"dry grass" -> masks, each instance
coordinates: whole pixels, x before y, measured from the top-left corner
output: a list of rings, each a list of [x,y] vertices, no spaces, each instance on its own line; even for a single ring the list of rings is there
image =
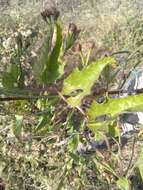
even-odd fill
[[[44,8],[51,5],[56,5],[61,13],[61,18],[64,23],[75,22],[83,29],[83,36],[87,38],[91,38],[95,41],[98,46],[102,46],[104,37],[108,35],[110,31],[122,30],[126,25],[129,18],[132,17],[138,16],[142,14],[142,7],[141,2],[137,0],[132,1],[132,0],[128,1],[124,0],[105,0],[107,1],[99,0],[94,1],[92,0],[85,1],[87,0],[57,0],[52,1],[50,0],[34,1],[34,0],[30,2],[25,0],[26,1],[18,1],[21,2],[20,6],[16,3],[17,1],[11,1],[11,6],[6,9],[3,13],[14,16],[22,15],[26,17],[33,17],[38,16],[40,11]]]

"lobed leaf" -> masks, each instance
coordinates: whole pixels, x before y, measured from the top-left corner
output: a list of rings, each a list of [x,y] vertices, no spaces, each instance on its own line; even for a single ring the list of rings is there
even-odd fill
[[[69,76],[69,77],[64,80],[64,82],[62,92],[65,95],[69,95],[73,92],[80,90],[83,91],[74,97],[69,97],[67,100],[70,106],[71,105],[73,107],[80,106],[82,98],[90,93],[91,88],[96,80],[98,79],[100,75],[103,70],[108,64],[112,64],[116,62],[115,61],[112,57],[108,57],[101,59],[94,62],[81,70],[77,69],[79,68],[74,69],[72,73]]]
[[[90,119],[93,120],[97,117],[103,115],[107,115],[113,117],[117,116],[117,115],[126,111],[132,111],[137,109],[137,108],[141,110],[142,112],[143,108],[143,96],[142,94],[140,95],[136,95],[122,98],[114,99],[110,99],[106,102],[102,104],[98,104],[98,103],[94,101],[91,106],[87,111],[87,113]]]

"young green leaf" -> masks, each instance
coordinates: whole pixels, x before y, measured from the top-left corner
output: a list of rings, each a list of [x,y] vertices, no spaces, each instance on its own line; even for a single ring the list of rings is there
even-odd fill
[[[16,137],[19,137],[21,134],[22,129],[23,117],[22,115],[15,115],[16,122],[14,126],[13,127],[13,132]]]
[[[49,122],[48,117],[44,116],[43,115],[40,119],[38,124],[37,125],[35,130],[38,131],[45,127],[47,124],[48,126],[48,120]]]
[[[71,152],[72,151],[76,150],[77,147],[79,142],[79,135],[74,135],[74,137],[70,139],[68,146],[68,148]]]
[[[10,72],[8,72],[4,73],[2,80],[2,83],[5,88],[14,88],[19,87],[19,81],[20,83],[19,79],[21,78],[21,70],[20,66],[16,64],[12,64],[10,70]]]
[[[108,134],[108,128],[109,122],[105,121],[107,122],[99,122],[95,123],[91,123],[87,126],[94,132],[95,136],[96,141],[97,140],[101,140],[104,139],[104,136],[107,132]]]
[[[130,188],[129,182],[128,179],[124,178],[120,178],[117,182],[117,186],[118,186],[120,190],[129,190]]]
[[[117,126],[116,122],[110,121],[103,121],[105,122],[90,123],[89,122],[88,126],[94,133],[96,141],[97,140],[102,140],[104,139],[106,134],[108,134],[113,137],[115,137],[119,136],[119,130]]]

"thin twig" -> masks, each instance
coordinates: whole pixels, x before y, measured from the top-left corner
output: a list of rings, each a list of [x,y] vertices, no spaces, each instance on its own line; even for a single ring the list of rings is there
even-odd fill
[[[12,126],[8,126],[0,130],[0,133],[2,133],[8,129],[12,128],[10,127]]]
[[[121,86],[121,88],[124,86],[127,80],[128,78],[129,80],[130,75],[131,77],[132,72],[140,63],[140,61],[138,61],[131,69],[127,75],[126,78],[126,80],[124,80]]]
[[[65,95],[63,95],[59,92],[57,92],[57,95],[40,95],[40,92],[38,96],[38,94],[33,96],[25,95],[13,95],[9,96],[3,95],[5,96],[1,95],[0,96],[0,101],[10,101],[25,100],[29,100],[42,98],[46,99],[45,98],[57,97],[58,94],[64,101],[65,102],[68,104],[68,102],[64,96]],[[129,92],[128,90],[116,89],[118,90],[111,90],[107,92],[109,96],[110,95],[114,95],[118,94],[122,93],[120,94],[125,94]],[[139,89],[137,89],[132,91],[132,94],[139,94],[143,93],[143,88]],[[79,111],[84,115],[83,109],[81,112],[81,108]],[[106,89],[104,93],[102,90],[101,94],[104,94],[106,91]],[[99,95],[101,93],[98,93],[98,97]]]
[[[124,94],[129,93],[129,91],[128,90],[124,90],[120,89],[118,90],[114,90],[108,91],[108,94],[110,95],[117,94],[121,94],[119,93]],[[135,94],[133,93],[138,94],[143,93],[143,88],[139,89],[133,90],[130,92],[132,93]]]
[[[120,51],[114,52],[112,53],[111,56],[119,54],[124,54],[125,53],[130,54],[131,52],[127,50],[122,50],[124,51]]]
[[[23,100],[27,100],[38,99],[38,97],[24,96],[8,96],[6,97],[0,97],[0,101],[12,101]]]
[[[132,150],[131,156],[129,162],[129,163],[126,170],[124,174],[124,176],[127,176],[129,170],[132,164],[133,159],[135,151],[135,150],[136,136],[135,138],[135,135],[133,139]]]
[[[39,95],[41,94],[32,96],[26,95],[14,95],[8,96],[4,95],[0,95],[0,101],[10,101],[25,100],[34,100],[42,98],[45,99],[50,98],[57,97],[57,95]]]

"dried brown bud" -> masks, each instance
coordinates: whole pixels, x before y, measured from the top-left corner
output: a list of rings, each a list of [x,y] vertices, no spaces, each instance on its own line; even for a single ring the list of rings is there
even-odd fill
[[[69,31],[75,33],[77,31],[77,27],[74,23],[70,23],[69,26]]]
[[[76,43],[73,48],[73,51],[77,52],[81,52],[82,51],[82,47],[80,43]]]
[[[69,26],[68,30],[70,34],[71,33],[74,34],[75,38],[77,38],[81,30],[77,28],[77,27],[74,23],[70,23]]]
[[[41,15],[43,19],[43,20],[47,22],[47,19],[50,19],[52,16],[54,20],[57,20],[60,14],[58,10],[54,7],[50,7],[52,8],[46,9],[42,12],[41,11]]]
[[[15,37],[17,45],[19,49],[22,49],[23,46],[22,35],[20,32],[18,32],[16,38]]]
[[[90,41],[86,42],[86,48],[91,49],[92,49],[96,46],[95,45],[93,41]]]

